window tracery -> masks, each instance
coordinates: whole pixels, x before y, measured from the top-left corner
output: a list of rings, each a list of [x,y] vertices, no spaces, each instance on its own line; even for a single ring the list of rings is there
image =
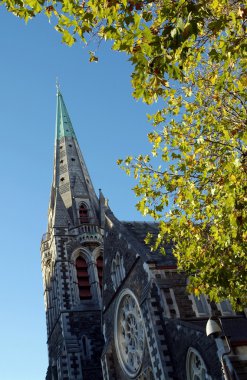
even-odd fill
[[[133,293],[129,289],[125,289],[120,295],[118,299],[115,313],[114,332],[116,350],[120,364],[129,377],[136,377],[141,367],[143,358],[145,338],[143,320],[140,308],[137,300]]]
[[[151,368],[150,367],[146,369],[138,376],[137,380],[154,380],[154,378],[153,373]]]
[[[186,362],[186,370],[187,380],[211,380],[211,376],[208,373],[207,368],[201,356],[197,350],[191,347],[190,347],[187,353]]]

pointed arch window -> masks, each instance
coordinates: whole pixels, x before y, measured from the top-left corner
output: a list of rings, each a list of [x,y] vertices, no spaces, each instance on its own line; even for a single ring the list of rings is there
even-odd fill
[[[96,262],[97,269],[99,282],[100,288],[102,292],[103,275],[103,258],[101,254],[97,259]]]
[[[111,271],[111,277],[113,284],[115,290],[119,287],[125,276],[125,269],[123,263],[123,257],[120,257],[120,256],[119,252],[117,252],[114,259],[112,260]]]
[[[89,223],[89,211],[87,207],[83,202],[79,207],[79,220],[80,224],[87,223]]]
[[[79,256],[76,260],[76,266],[77,276],[79,291],[79,295],[81,300],[85,300],[93,298],[92,297],[90,286],[88,270],[87,265],[85,259]]]
[[[196,380],[205,379],[211,380],[211,376],[209,374],[206,366],[204,361],[201,356],[197,350],[191,347],[190,347],[187,353],[186,360],[186,369],[187,377],[185,377],[189,380]]]
[[[83,360],[90,360],[91,358],[91,347],[90,340],[84,335],[83,335],[81,340],[82,346],[82,356]]]

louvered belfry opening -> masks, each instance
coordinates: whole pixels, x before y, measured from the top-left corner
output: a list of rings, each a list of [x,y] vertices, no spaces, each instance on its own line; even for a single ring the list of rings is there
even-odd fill
[[[99,282],[101,290],[102,290],[103,273],[103,258],[101,254],[97,259],[96,263],[97,267]]]
[[[87,206],[83,203],[82,203],[79,208],[79,220],[80,224],[87,223],[89,223],[89,212]]]
[[[78,280],[79,294],[81,300],[85,300],[93,298],[92,297],[89,280],[89,276],[87,266],[85,259],[79,256],[76,260],[77,280]]]

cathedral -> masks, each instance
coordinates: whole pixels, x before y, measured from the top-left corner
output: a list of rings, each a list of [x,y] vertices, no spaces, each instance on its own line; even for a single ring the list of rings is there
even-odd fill
[[[126,380],[130,379],[143,380],[247,380],[247,324],[246,313],[235,313],[227,300],[218,304],[210,302],[206,296],[195,297],[186,292],[187,279],[185,275],[177,271],[170,241],[166,245],[167,256],[163,256],[159,252],[151,253],[149,247],[143,242],[148,231],[155,236],[159,232],[156,223],[119,221],[110,208],[101,191],[96,194],[61,93],[58,89],[57,96],[56,123],[56,132],[53,179],[48,210],[48,224],[47,233],[43,235],[41,246],[41,257],[47,330],[47,341],[49,362],[45,380]],[[206,326],[208,319],[213,316],[218,319],[212,320],[222,330],[206,334]]]

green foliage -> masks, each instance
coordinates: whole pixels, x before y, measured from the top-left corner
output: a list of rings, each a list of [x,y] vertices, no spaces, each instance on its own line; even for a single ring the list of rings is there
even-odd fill
[[[144,215],[149,214],[160,222],[160,231],[154,249],[162,246],[165,239],[172,239],[175,245],[174,251],[178,262],[178,267],[189,274],[189,290],[197,294],[204,293],[209,295],[211,299],[217,301],[228,298],[237,310],[247,306],[246,282],[247,278],[247,180],[247,159],[246,96],[247,72],[246,4],[236,0],[147,0],[90,0],[86,1],[70,0],[43,1],[39,0],[1,0],[7,9],[26,21],[43,11],[55,24],[56,30],[60,32],[65,43],[72,45],[78,38],[87,44],[91,39],[112,40],[112,49],[127,53],[133,65],[132,84],[134,89],[133,96],[149,104],[158,100],[163,101],[163,106],[156,114],[149,116],[155,128],[148,136],[152,149],[149,155],[134,158],[129,157],[125,160],[125,169],[128,174],[132,172],[139,182],[134,190],[140,200],[137,207]],[[91,62],[98,60],[94,52],[89,52]],[[124,165],[124,161],[119,160],[119,165]]]

